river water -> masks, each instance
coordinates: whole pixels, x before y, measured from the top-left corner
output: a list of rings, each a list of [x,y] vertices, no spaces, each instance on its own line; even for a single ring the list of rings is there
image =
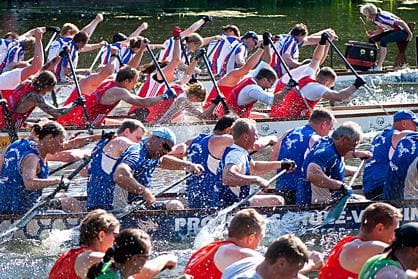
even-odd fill
[[[98,0],[82,1],[9,1],[0,2],[0,35],[11,30],[21,32],[36,26],[53,25],[60,26],[66,22],[72,22],[81,27],[94,17],[97,12],[104,12],[105,20],[97,29],[92,38],[92,43],[104,39],[109,41],[114,32],[130,33],[144,21],[148,21],[150,28],[143,34],[156,43],[162,42],[169,36],[171,28],[175,25],[185,28],[205,13],[214,16],[213,22],[207,24],[201,31],[203,36],[218,34],[222,25],[234,24],[240,27],[242,33],[248,30],[253,30],[260,33],[267,31],[277,34],[286,33],[295,23],[302,22],[307,24],[311,32],[330,27],[334,28],[340,37],[337,45],[341,50],[345,49],[344,43],[350,40],[365,41],[366,38],[360,21],[358,7],[363,1],[335,0],[311,1],[229,1],[135,1],[131,0],[119,1]],[[48,239],[42,242],[22,241],[12,241],[0,247],[0,279],[19,278],[46,278],[49,271],[57,256],[69,246],[62,242],[65,238],[62,232],[53,231]],[[179,256],[179,267],[173,271],[164,271],[160,278],[172,278],[180,274],[192,251],[192,243],[181,246],[165,242],[154,243],[154,255],[164,252],[172,252]],[[380,88],[380,100],[387,102],[401,102],[416,101],[418,89],[416,85],[388,85]],[[417,21],[418,1],[394,1],[377,1],[379,6],[400,16],[406,21]],[[328,234],[304,240],[310,247],[323,252],[327,252],[342,235]],[[157,171],[153,185],[156,190],[182,176],[181,172],[165,172]],[[351,104],[367,104],[373,101],[365,94],[360,92]],[[89,66],[95,54],[80,54],[80,67]],[[73,192],[83,192],[84,179],[77,179]],[[411,45],[408,50],[409,63],[414,64],[415,50]],[[394,47],[390,47],[386,65],[391,65],[394,57]],[[301,51],[302,58],[308,58],[312,52],[312,48],[308,47]],[[276,230],[274,235],[269,235],[261,249],[265,249],[265,245],[280,233]],[[281,223],[284,229],[291,228],[292,221]],[[336,55],[333,60],[334,65],[343,66]],[[260,159],[267,159],[267,153],[256,156]]]

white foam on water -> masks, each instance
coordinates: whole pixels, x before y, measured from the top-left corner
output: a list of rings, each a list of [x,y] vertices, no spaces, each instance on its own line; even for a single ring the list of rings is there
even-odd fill
[[[63,230],[53,229],[49,233],[45,238],[41,240],[41,245],[43,250],[44,250],[49,254],[57,255],[62,252],[63,248],[67,248],[78,244],[79,234],[72,229]]]

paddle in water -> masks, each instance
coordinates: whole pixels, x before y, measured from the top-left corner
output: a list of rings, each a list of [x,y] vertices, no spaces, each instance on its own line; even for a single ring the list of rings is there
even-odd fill
[[[92,154],[89,160],[86,160],[70,174],[68,176],[66,179],[62,178],[61,182],[51,193],[44,197],[41,196],[36,204],[31,208],[18,220],[11,225],[7,230],[3,231],[0,235],[0,243],[7,241],[12,237],[14,232],[24,227],[43,209],[48,206],[49,202],[53,199],[58,192],[62,190],[67,190],[69,186],[69,182],[89,163],[92,157],[99,153],[112,138],[115,132],[110,133],[103,133],[101,141],[97,145],[97,147]]]
[[[227,225],[228,219],[235,209],[243,205],[248,203],[251,198],[263,191],[261,187],[251,193],[245,198],[240,201],[235,203],[228,207],[223,209],[216,214],[199,232],[195,239],[194,244],[194,248],[199,248],[213,241],[218,238],[221,238],[224,232]],[[288,170],[284,169],[268,180],[268,186],[272,183],[286,172]]]

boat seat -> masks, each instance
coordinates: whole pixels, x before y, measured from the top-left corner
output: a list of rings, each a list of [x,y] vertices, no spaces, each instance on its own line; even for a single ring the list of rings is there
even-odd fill
[[[406,52],[407,46],[408,48],[409,41],[404,41],[400,42],[397,42],[398,51],[395,59],[395,63],[394,66],[396,67],[400,67],[408,63],[407,61]],[[414,31],[416,24],[415,22],[409,22],[407,24],[412,32],[414,32]]]

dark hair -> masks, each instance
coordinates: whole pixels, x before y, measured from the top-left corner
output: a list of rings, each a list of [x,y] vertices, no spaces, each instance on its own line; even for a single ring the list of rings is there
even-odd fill
[[[88,34],[86,32],[82,31],[78,32],[78,33],[74,35],[73,40],[74,43],[87,43],[87,42],[89,38]]]
[[[127,40],[127,36],[122,33],[115,33],[112,38],[112,43],[116,43],[122,41]]]
[[[31,82],[31,86],[35,88],[36,91],[40,91],[46,88],[51,87],[56,85],[57,81],[55,76],[52,72],[48,71],[42,71],[37,75],[35,76]]]
[[[65,130],[63,126],[57,122],[48,120],[47,122],[41,123],[36,123],[32,126],[31,130],[40,141],[48,135],[52,135],[54,137],[61,135],[65,133]]]
[[[138,74],[138,71],[134,68],[129,67],[131,66],[123,66],[118,72],[116,76],[116,82],[122,82],[126,80],[132,81]]]
[[[140,67],[142,75],[143,74],[150,75],[152,73],[156,70],[156,66],[152,63],[150,63],[148,64],[143,65]],[[161,68],[163,68],[168,65],[169,61],[165,61],[159,62],[158,63]]]
[[[272,265],[280,258],[284,258],[290,263],[299,263],[308,262],[308,251],[306,245],[296,236],[292,234],[288,234],[283,236],[282,236],[273,242],[268,248],[265,255],[265,260],[268,264]]]
[[[146,132],[146,129],[142,122],[138,120],[132,119],[127,119],[125,120],[124,120],[118,129],[117,132],[118,135],[122,134],[126,129],[130,129],[129,130],[131,133],[140,128],[145,132]]]
[[[136,37],[131,38],[129,44],[130,48],[140,48],[142,42],[144,38],[140,36],[136,36]]]
[[[137,255],[148,257],[151,249],[151,241],[149,235],[145,232],[139,229],[126,229],[121,231],[115,239],[113,247],[109,248],[106,252],[101,262],[97,264],[92,266],[88,271],[87,278],[95,278],[102,273],[102,270],[105,264],[109,262],[112,258],[117,264],[123,264],[125,263],[134,256]]]
[[[8,32],[4,35],[4,39],[7,39],[9,36],[13,38],[11,39],[14,40],[18,39],[19,35],[15,32]]]
[[[216,125],[215,123],[214,131],[222,131],[226,129],[231,127],[234,122],[238,119],[239,119],[238,115],[234,114],[227,114],[225,115],[217,121]]]
[[[307,35],[308,31],[306,25],[302,23],[298,23],[291,29],[290,34],[296,37],[296,36],[303,35],[301,36]]]
[[[263,68],[261,69],[260,69],[255,78],[255,79],[260,80],[263,78],[268,78],[266,79],[274,81],[278,78],[277,77],[274,71],[268,68]]]
[[[335,121],[335,117],[333,115],[331,111],[324,109],[314,109],[309,119],[309,122],[318,123],[325,121],[333,122]]]
[[[386,203],[378,202],[379,203],[374,203],[367,206],[362,215],[361,220],[361,229],[367,233],[372,232],[376,225],[380,223],[387,227],[393,225],[396,219],[401,219],[402,217],[400,210],[391,205]]]
[[[238,27],[234,25],[225,25],[227,26],[223,26],[222,29],[224,31],[232,31],[235,35],[236,37],[240,37],[240,31]]]
[[[80,246],[85,246],[83,245],[89,246],[93,244],[93,240],[97,238],[100,231],[111,232],[117,227],[119,226],[119,222],[114,215],[105,211],[106,210],[98,209],[92,211],[88,213],[81,223],[80,228]]]

